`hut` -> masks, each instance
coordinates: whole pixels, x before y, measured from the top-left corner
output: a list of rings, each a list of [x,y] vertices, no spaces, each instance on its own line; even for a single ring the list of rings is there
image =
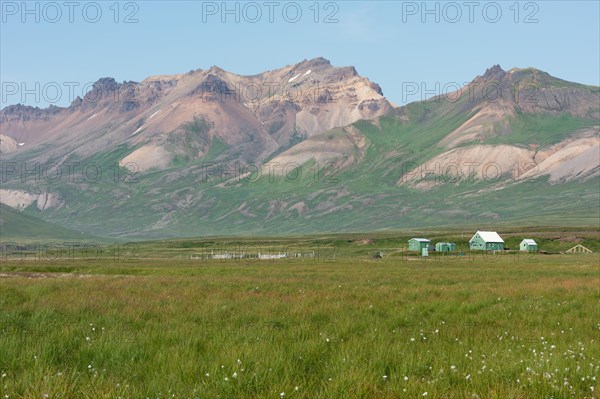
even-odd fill
[[[455,243],[447,242],[439,242],[435,244],[435,248],[436,252],[451,252],[456,251],[456,247],[457,247]]]
[[[489,231],[477,231],[474,235],[469,242],[470,246],[470,250],[483,250],[487,251],[504,250],[504,243],[503,239],[499,236],[497,232]]]
[[[429,244],[430,246],[431,241],[425,238],[411,238],[408,242],[409,245],[408,248],[409,251],[416,251],[421,252],[423,248],[429,249]]]
[[[538,246],[535,240],[531,239],[523,239],[520,244],[520,251],[531,252],[535,252],[538,250]]]

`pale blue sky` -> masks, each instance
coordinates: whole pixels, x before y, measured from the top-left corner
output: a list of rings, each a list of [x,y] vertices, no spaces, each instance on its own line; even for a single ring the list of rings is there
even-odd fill
[[[379,84],[388,98],[398,104],[421,99],[421,93],[407,97],[402,84],[409,82],[424,83],[431,88],[453,82],[464,84],[496,63],[507,69],[514,67],[536,67],[562,79],[595,85],[600,85],[600,9],[598,1],[475,2],[471,9],[463,2],[427,2],[425,6],[435,12],[423,15],[423,2],[389,1],[357,1],[319,2],[318,24],[314,22],[314,2],[275,2],[273,22],[269,22],[269,10],[264,1],[257,1],[263,14],[256,23],[246,20],[256,17],[256,9],[239,2],[239,23],[235,22],[235,15],[225,15],[227,22],[221,22],[221,2],[183,1],[140,1],[119,3],[120,10],[116,24],[114,2],[76,2],[70,23],[69,8],[62,2],[28,2],[27,7],[32,13],[23,15],[22,1],[1,1],[0,70],[3,91],[0,106],[22,102],[43,107],[51,100],[59,105],[67,105],[71,99],[67,86],[77,81],[76,95],[81,93],[85,84],[107,76],[119,80],[141,80],[150,75],[183,73],[196,68],[206,69],[214,64],[238,74],[253,74],[319,56],[329,59],[336,66],[354,65],[359,73]],[[52,100],[53,92],[42,93],[39,103],[33,94],[25,96],[21,87],[16,94],[9,94],[7,89],[14,90],[13,81],[32,90],[39,81],[40,89],[52,81],[65,88],[58,100]],[[289,22],[295,17],[296,3],[303,13],[298,23]],[[336,23],[324,23],[325,17],[335,10]],[[124,23],[125,16],[133,12],[137,23]],[[102,12],[97,23],[88,22],[96,18],[96,3]],[[202,13],[216,9],[216,16]],[[228,2],[227,7],[234,8],[237,2]],[[503,15],[496,17],[498,7]],[[61,14],[58,18],[56,3]]]

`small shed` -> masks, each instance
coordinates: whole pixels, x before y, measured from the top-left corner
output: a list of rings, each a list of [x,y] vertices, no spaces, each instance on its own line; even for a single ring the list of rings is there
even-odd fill
[[[425,238],[413,238],[407,241],[409,245],[408,248],[409,251],[416,251],[421,252],[423,248],[429,249],[429,244],[430,246],[431,241]]]
[[[456,251],[456,245],[455,243],[447,242],[439,242],[435,244],[435,248],[436,252],[451,252]]]
[[[523,239],[520,244],[520,251],[531,252],[535,252],[538,250],[538,246],[535,240],[531,239]]]
[[[503,239],[499,236],[497,232],[489,231],[477,231],[474,235],[469,242],[471,250],[482,250],[487,251],[504,250],[504,243]]]

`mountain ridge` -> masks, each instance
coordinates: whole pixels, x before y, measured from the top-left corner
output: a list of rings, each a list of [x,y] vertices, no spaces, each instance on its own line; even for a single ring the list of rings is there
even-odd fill
[[[112,78],[100,78],[83,98],[78,98],[68,107],[51,107],[44,110],[20,105],[7,107],[0,112],[3,135],[25,143],[25,149],[52,139],[56,147],[56,135],[67,136],[69,144],[88,132],[98,136],[98,131],[111,135],[110,140],[132,144],[163,142],[168,134],[174,141],[181,140],[185,123],[201,117],[211,127],[204,141],[211,141],[214,136],[230,146],[246,145],[243,152],[259,162],[279,148],[292,145],[300,139],[338,126],[345,125],[364,117],[370,118],[387,112],[392,106],[383,96],[379,86],[359,76],[353,67],[333,67],[326,59],[318,58],[256,75],[246,76],[236,75],[216,67],[181,75],[151,77],[141,82],[128,82],[118,83]],[[192,144],[199,149],[199,157],[207,152],[210,142]],[[102,142],[97,140],[87,155],[101,149]],[[171,156],[184,155],[186,149],[180,148]],[[80,150],[85,156],[87,144],[80,144]],[[257,140],[257,145],[247,145],[252,140]],[[115,123],[107,123],[110,117]],[[266,88],[275,92],[265,92]]]
[[[131,82],[120,85],[110,78],[101,78],[93,90],[124,89],[119,101],[75,104],[72,111],[57,123],[51,116],[65,112],[54,109],[25,135],[5,136],[2,141],[4,157],[10,162],[67,163],[96,164],[121,175],[117,183],[108,178],[100,182],[72,181],[20,183],[16,177],[3,185],[0,202],[17,205],[26,212],[61,225],[68,219],[82,231],[124,237],[152,237],[280,231],[319,232],[325,227],[347,231],[465,222],[474,218],[493,220],[498,223],[529,220],[537,214],[525,206],[535,198],[547,209],[572,213],[575,220],[586,214],[599,195],[592,189],[599,176],[600,129],[599,88],[564,81],[534,68],[504,70],[496,64],[455,92],[394,108],[378,85],[357,74],[355,67],[333,67],[326,59],[318,58],[244,78],[216,67],[177,75],[150,77],[139,83],[144,90],[126,91]],[[291,101],[288,93],[241,93],[263,82],[274,83],[300,93]],[[30,131],[41,131],[44,141],[15,148]],[[521,205],[501,210],[511,196]],[[134,177],[137,184],[124,184],[122,177]],[[52,198],[40,207],[35,198]],[[479,164],[478,169],[467,171],[465,164]],[[500,209],[489,210],[490,204],[502,204]],[[555,220],[537,211],[547,221]],[[448,174],[448,165],[457,165]]]

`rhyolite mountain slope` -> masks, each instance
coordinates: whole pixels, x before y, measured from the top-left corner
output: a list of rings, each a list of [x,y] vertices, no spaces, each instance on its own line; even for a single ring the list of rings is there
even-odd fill
[[[136,163],[141,171],[167,168],[177,161],[193,161],[206,155],[212,145],[217,143],[223,147],[221,158],[259,163],[275,152],[285,149],[310,136],[363,119],[382,115],[393,108],[383,95],[379,86],[360,76],[353,67],[335,68],[323,57],[252,76],[240,76],[215,67],[205,70],[196,70],[182,75],[150,77],[141,82],[116,83],[111,77],[98,80],[83,99],[78,98],[67,108],[52,107],[41,109],[18,105],[7,107],[0,112],[3,152],[43,148],[33,159],[41,162],[62,161],[67,157],[85,158],[97,153],[113,150],[121,145],[134,149],[119,161]]]
[[[457,92],[395,108],[382,96],[380,87],[359,76],[353,68],[335,68],[322,58],[249,77],[240,77],[216,68],[168,77],[153,77],[135,85],[128,97],[121,88],[119,100],[94,101],[84,99],[66,108],[32,109],[18,105],[0,110],[0,125],[7,144],[3,144],[3,159],[12,162],[78,162],[81,168],[91,164],[103,167],[103,178],[84,178],[84,172],[76,170],[73,179],[8,180],[0,191],[0,201],[38,217],[93,234],[132,238],[229,234],[266,234],[335,231],[360,231],[423,226],[524,224],[597,225],[599,219],[600,159],[599,134],[600,88],[563,81],[533,68],[504,70],[496,65]],[[272,87],[275,80],[287,88],[279,93],[239,94],[260,86]],[[107,85],[114,89],[115,81],[101,80],[95,90]]]
[[[591,87],[561,80],[533,68],[505,71],[495,65],[460,90],[399,108],[370,122],[361,122],[344,128],[344,143],[352,145],[354,152],[345,149],[345,154],[364,154],[368,137],[365,132],[378,131],[380,136],[388,139],[389,148],[381,148],[386,157],[396,158],[402,157],[404,171],[396,183],[415,185],[426,189],[437,183],[460,182],[460,176],[472,172],[474,180],[490,180],[497,175],[500,182],[504,176],[519,180],[548,176],[551,182],[582,181],[600,175],[599,155],[600,91],[598,87]],[[302,161],[313,154],[322,137],[313,137],[285,152],[275,159],[279,161]],[[321,161],[336,161],[341,167],[349,165],[331,152],[329,157],[320,157]],[[377,161],[369,163],[371,169]]]

